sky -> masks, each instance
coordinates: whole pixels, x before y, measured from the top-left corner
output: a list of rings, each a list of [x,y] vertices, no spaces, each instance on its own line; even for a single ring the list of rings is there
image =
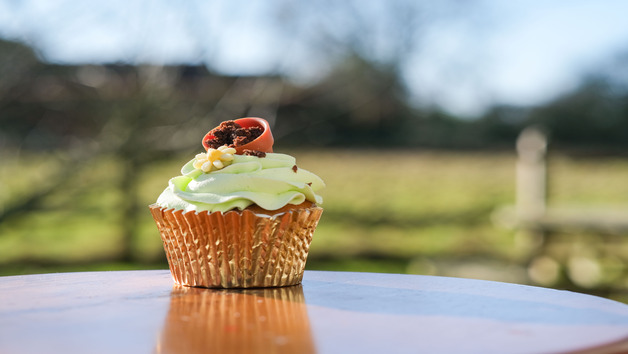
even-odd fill
[[[305,81],[321,75],[325,67],[324,56],[309,42],[321,21],[332,21],[337,13],[332,9],[322,14],[301,9],[299,0],[216,0],[212,1],[120,0],[0,0],[0,37],[30,43],[46,61],[71,64],[120,62],[169,64],[204,63],[216,70],[228,74],[258,74],[282,72]],[[435,6],[432,0],[415,0],[426,24],[422,26],[418,45],[406,54],[402,64],[404,80],[415,102],[439,105],[452,113],[467,116],[477,115],[493,103],[523,105],[540,104],[574,88],[584,74],[605,65],[614,55],[628,51],[628,1],[618,0],[454,0],[447,6]],[[386,44],[395,43],[394,36],[387,32],[390,23],[380,18],[386,14],[382,7],[398,0],[357,0],[373,27],[378,44],[371,49],[376,52],[388,50]],[[319,9],[334,5],[335,1],[311,0]],[[352,28],[335,24],[338,37]]]
[[[440,60],[427,56],[422,65],[417,65],[417,79],[430,80],[429,87],[440,87],[431,93],[441,96],[445,105],[458,107],[467,112],[474,112],[493,102],[525,105],[542,103],[575,87],[582,78],[582,74],[596,70],[621,52],[628,53],[628,1],[516,1],[487,1],[476,19],[486,25],[482,27],[474,23],[467,23],[459,28],[453,27],[446,28],[433,37],[432,51]],[[446,79],[453,68],[470,72],[457,86],[454,79]],[[469,53],[467,58],[461,58],[461,53]]]

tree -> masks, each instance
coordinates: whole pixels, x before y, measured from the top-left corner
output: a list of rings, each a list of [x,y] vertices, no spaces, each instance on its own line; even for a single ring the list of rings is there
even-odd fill
[[[607,77],[595,75],[586,78],[577,89],[531,111],[527,124],[541,124],[551,133],[553,144],[569,146],[591,146],[624,147],[628,146],[628,90],[622,89],[620,85],[614,83]]]

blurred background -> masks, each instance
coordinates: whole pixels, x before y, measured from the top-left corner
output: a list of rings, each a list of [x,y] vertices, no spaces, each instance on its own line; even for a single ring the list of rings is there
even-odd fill
[[[154,1],[0,0],[0,275],[66,271],[168,268],[159,235],[147,209],[189,158],[201,151],[202,136],[221,121],[247,116],[262,116],[272,124],[276,151],[295,155],[300,167],[315,172],[326,181],[324,213],[311,248],[307,269],[431,274],[513,282],[581,291],[628,302],[628,20],[628,3],[622,1],[374,0]]]

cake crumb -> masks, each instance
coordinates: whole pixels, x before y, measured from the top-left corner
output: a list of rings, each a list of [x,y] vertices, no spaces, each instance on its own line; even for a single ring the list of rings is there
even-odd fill
[[[245,149],[244,151],[243,149],[243,155],[254,156],[261,158],[262,158],[266,157],[266,153],[261,151]]]

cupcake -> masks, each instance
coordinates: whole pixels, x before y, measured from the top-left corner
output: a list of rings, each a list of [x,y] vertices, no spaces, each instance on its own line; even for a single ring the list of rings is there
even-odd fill
[[[322,213],[322,197],[316,193],[325,186],[323,181],[313,173],[298,167],[294,157],[272,152],[273,139],[268,123],[262,118],[242,118],[224,122],[207,133],[201,142],[207,152],[198,154],[182,167],[180,176],[170,179],[168,186],[149,208],[160,232],[171,273],[176,284],[187,286],[217,288],[276,287],[299,284],[302,279],[311,240]]]

